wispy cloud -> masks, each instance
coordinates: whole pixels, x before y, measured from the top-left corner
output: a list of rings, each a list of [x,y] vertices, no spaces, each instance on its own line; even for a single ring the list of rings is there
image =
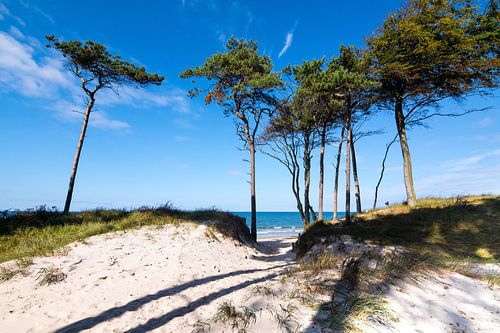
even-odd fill
[[[22,33],[18,28],[11,26],[8,33],[0,30],[0,92],[5,91],[17,93],[26,97],[43,101],[43,108],[54,112],[53,115],[60,119],[71,121],[81,120],[81,109],[84,105],[82,93],[77,82],[64,67],[64,59],[54,51],[41,48],[38,40]],[[100,90],[97,100],[96,106],[108,108],[118,105],[125,105],[134,108],[164,107],[182,114],[191,114],[190,105],[185,91],[180,89],[158,87],[147,89],[139,89],[127,86],[119,89],[117,94],[110,90]],[[105,111],[94,112],[91,118],[91,126],[116,130],[127,130],[131,127],[128,123],[110,118]]]
[[[417,190],[423,195],[440,195],[475,194],[497,192],[500,190],[500,149],[498,149],[478,154],[472,155],[462,159],[454,160],[442,164],[436,167],[435,174],[416,180]]]
[[[454,172],[464,171],[474,167],[478,167],[479,163],[491,158],[500,157],[500,148],[495,150],[491,151],[480,154],[473,155],[468,157],[456,160],[453,160],[443,164],[443,169]]]
[[[60,58],[48,56],[41,56],[37,62],[34,56],[34,48],[30,45],[23,42],[4,32],[0,31],[0,86],[6,89],[14,90],[26,96],[35,97],[47,97],[51,96],[61,87],[67,86],[71,85],[71,80],[65,72]],[[24,38],[23,34],[15,28],[12,32],[19,38]]]
[[[287,51],[291,46],[293,41],[294,33],[299,21],[299,19],[297,19],[294,25],[290,31],[288,31],[285,39],[285,43],[283,47],[280,52],[279,51],[278,58],[279,58],[287,52]]]
[[[482,119],[475,123],[476,126],[483,128],[491,127],[494,123],[494,120],[488,117],[486,117]]]
[[[221,32],[219,32],[218,35],[218,39],[221,43],[223,47],[226,47],[227,39],[228,39],[225,33]]]
[[[5,20],[7,16],[8,17],[12,18],[18,24],[22,26],[26,26],[26,24],[21,18],[17,16],[12,14],[8,8],[2,3],[0,3],[0,20]]]
[[[35,12],[43,17],[48,21],[53,24],[55,24],[55,21],[52,16],[47,13],[38,7],[39,6],[33,5],[33,4],[23,0],[18,0],[20,1],[18,2],[26,8]]]
[[[228,175],[234,177],[238,177],[242,175],[242,174],[241,170],[237,169],[231,169],[228,171]]]
[[[4,20],[6,16],[8,16],[10,15],[10,11],[8,9],[4,4],[0,3],[0,20]]]

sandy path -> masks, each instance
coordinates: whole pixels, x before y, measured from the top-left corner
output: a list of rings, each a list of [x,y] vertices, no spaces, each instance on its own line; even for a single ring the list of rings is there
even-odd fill
[[[223,300],[232,300],[238,306],[250,286],[275,280],[278,273],[294,262],[289,239],[269,239],[262,241],[259,250],[244,246],[229,240],[211,240],[205,235],[206,228],[191,226],[166,226],[159,229],[151,228],[94,236],[81,243],[69,245],[67,254],[60,256],[35,258],[28,277],[18,276],[0,286],[0,326],[2,332],[143,332],[147,331],[164,332],[191,332],[196,321],[209,319]],[[64,281],[47,286],[39,286],[35,275],[44,267],[58,267],[68,276]]]

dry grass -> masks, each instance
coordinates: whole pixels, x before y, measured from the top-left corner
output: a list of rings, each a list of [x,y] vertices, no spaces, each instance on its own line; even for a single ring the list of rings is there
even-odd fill
[[[427,198],[418,201],[416,208],[412,209],[402,205],[391,206],[387,208],[374,210],[355,216],[356,223],[350,225],[338,226],[323,222],[313,223],[300,238],[296,248],[299,256],[304,255],[314,244],[331,235],[337,235],[348,234],[357,239],[368,240],[385,245],[402,245],[414,252],[426,256],[432,256],[437,258],[463,260],[481,262],[497,262],[500,254],[500,196],[469,196],[445,199],[435,198]]]
[[[147,226],[186,223],[201,224],[210,221],[209,231],[221,233],[224,237],[231,238],[249,244],[251,238],[249,230],[245,223],[244,219],[232,214],[214,210],[181,211],[167,205],[162,207],[154,208],[141,208],[133,211],[119,210],[97,210],[66,214],[48,210],[44,207],[29,211],[19,212],[13,216],[2,218],[0,222],[0,262],[27,257],[51,255],[57,250],[74,241],[82,241],[91,236],[115,231],[131,229]]]
[[[288,333],[297,332],[300,328],[298,321],[296,319],[296,313],[299,309],[292,303],[288,303],[285,306],[279,303],[278,307],[268,306],[267,310],[268,310],[276,321],[279,329],[280,329]]]
[[[15,264],[13,266],[9,267],[4,266],[0,267],[0,283],[3,282],[7,281],[19,274],[21,274],[25,276],[29,273],[27,269],[33,264],[33,262],[31,258],[24,258],[22,259],[16,260]]]
[[[332,306],[329,318],[330,327],[341,332],[357,330],[357,324],[364,322],[368,322],[377,323],[384,326],[390,326],[391,322],[395,320],[394,316],[385,306],[385,301],[382,295],[376,294],[370,294],[358,292],[355,292],[350,294],[341,302]]]
[[[308,227],[295,246],[297,254],[301,259],[316,244],[324,242],[331,236],[350,235],[353,239],[382,245],[403,246],[408,251],[381,256],[367,257],[359,254],[324,253],[300,263],[294,271],[309,270],[317,275],[326,269],[338,267],[342,261],[342,275],[331,293],[332,301],[320,305],[320,312],[327,308],[330,313],[327,323],[337,331],[357,331],[361,322],[374,322],[388,327],[395,317],[384,306],[384,299],[380,293],[390,281],[408,278],[416,279],[429,272],[443,268],[485,280],[492,289],[499,284],[499,275],[479,276],[473,270],[474,264],[484,262],[497,262],[500,254],[500,196],[459,197],[447,199],[431,198],[420,199],[416,208],[412,209],[404,205],[397,205],[356,215],[354,219],[356,222],[349,225],[335,225],[323,222],[315,223]],[[309,279],[305,293],[296,293],[299,300],[307,293],[314,294],[314,279]]]
[[[265,297],[275,297],[277,296],[275,292],[270,286],[264,285],[256,285],[251,288],[248,292],[246,296],[246,300],[247,300],[253,297],[260,297],[258,296]]]
[[[67,274],[63,272],[60,268],[52,267],[48,268],[42,268],[37,274],[36,280],[37,280],[40,286],[47,285],[49,285],[61,282],[65,280],[67,276]]]
[[[214,322],[223,324],[229,326],[233,331],[237,331],[239,333],[243,333],[247,332],[247,329],[253,325],[256,321],[256,312],[248,307],[243,306],[238,309],[229,301],[225,301],[219,306],[215,315],[213,318]]]

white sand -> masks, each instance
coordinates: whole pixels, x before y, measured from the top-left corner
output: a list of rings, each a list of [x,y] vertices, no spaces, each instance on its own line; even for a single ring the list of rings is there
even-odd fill
[[[160,332],[191,332],[195,323],[200,319],[207,320],[212,317],[220,303],[225,300],[232,300],[235,305],[241,305],[250,287],[256,284],[276,280],[276,275],[293,262],[289,238],[263,241],[272,244],[277,253],[271,253],[264,247],[259,251],[227,239],[211,240],[205,235],[206,227],[186,226],[167,226],[160,228],[145,228],[138,230],[95,236],[86,240],[85,244],[77,243],[68,246],[69,252],[62,256],[34,258],[34,264],[30,268],[31,275],[24,277],[20,275],[0,285],[0,332],[78,332],[86,329],[90,332],[140,332],[154,330]],[[64,281],[48,286],[39,286],[35,278],[39,270],[45,267],[57,267],[68,275]]]
[[[394,323],[391,332],[411,332],[439,333],[443,332],[462,333],[485,332],[491,333],[500,332],[500,291],[498,287],[493,290],[489,290],[487,283],[454,273],[442,273],[417,281],[407,281],[403,284],[398,286],[391,286],[387,293],[388,308],[392,310],[400,321]],[[389,332],[386,327],[372,327],[365,330],[367,332]]]
[[[221,237],[216,241],[207,237],[204,226],[181,225],[156,228],[146,228],[91,237],[83,243],[79,242],[69,245],[65,253],[57,256],[35,258],[27,276],[19,275],[0,285],[0,332],[192,332],[197,322],[202,321],[211,324],[211,332],[231,332],[231,328],[214,323],[212,318],[222,301],[231,301],[237,306],[245,305],[257,311],[257,321],[248,332],[282,332],[269,310],[292,304],[298,306],[292,326],[300,325],[299,332],[330,332],[313,323],[316,312],[285,297],[295,286],[279,281],[279,274],[295,263],[291,248],[292,238],[279,238],[263,239],[258,250]],[[499,290],[490,291],[485,283],[456,274],[443,274],[417,283],[409,282],[390,288],[388,294],[389,306],[399,318],[391,332],[500,332]],[[41,268],[58,267],[68,276],[64,281],[48,286],[39,286],[36,277]],[[250,291],[257,284],[271,287],[278,297],[250,296]],[[388,332],[387,328],[375,328],[365,331]],[[12,262],[1,265],[9,266]]]

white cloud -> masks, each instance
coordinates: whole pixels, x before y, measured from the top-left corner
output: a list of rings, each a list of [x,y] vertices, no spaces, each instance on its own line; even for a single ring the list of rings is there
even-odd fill
[[[15,92],[27,97],[41,100],[45,109],[53,110],[55,116],[61,119],[70,121],[81,120],[81,114],[74,111],[84,107],[83,95],[75,78],[71,76],[64,66],[63,58],[54,51],[38,47],[39,41],[29,36],[25,36],[17,27],[11,26],[8,33],[0,31],[0,92],[5,91]],[[166,107],[180,113],[187,114],[191,112],[189,102],[184,90],[174,88],[167,89],[158,87],[154,90],[139,89],[126,86],[119,89],[119,96],[110,90],[103,90],[98,94],[96,106],[111,107],[117,105],[125,105],[135,108]],[[91,118],[91,125],[96,127],[120,130],[127,129],[131,126],[125,122],[111,119],[104,111],[94,112]]]
[[[293,32],[288,32],[286,36],[285,44],[281,51],[279,53],[278,58],[279,58],[286,53],[286,52],[290,47],[292,45],[293,39]]]
[[[47,97],[52,96],[59,88],[71,85],[71,81],[67,73],[65,73],[62,63],[59,58],[50,57],[44,56],[37,62],[34,57],[34,50],[32,46],[21,42],[9,34],[0,31],[0,86],[17,92],[25,96],[36,97]],[[24,37],[20,31],[15,28],[14,33]]]
[[[101,111],[97,111],[92,113],[91,123],[89,123],[93,126],[106,129],[117,130],[126,130],[130,129],[131,126],[126,122],[118,120],[112,119],[110,119],[106,113]]]
[[[291,46],[293,41],[294,33],[295,30],[299,20],[297,20],[294,25],[292,29],[287,33],[285,41],[285,44],[280,52],[279,51],[278,58],[279,58],[287,52],[287,51]]]
[[[104,106],[119,105],[127,105],[136,108],[141,108],[157,106],[158,107],[168,107],[176,112],[187,114],[191,112],[188,99],[187,94],[184,90],[175,88],[167,89],[159,89],[154,92],[138,88],[127,86],[117,89],[118,94],[111,90],[102,90],[99,97],[99,104]]]

